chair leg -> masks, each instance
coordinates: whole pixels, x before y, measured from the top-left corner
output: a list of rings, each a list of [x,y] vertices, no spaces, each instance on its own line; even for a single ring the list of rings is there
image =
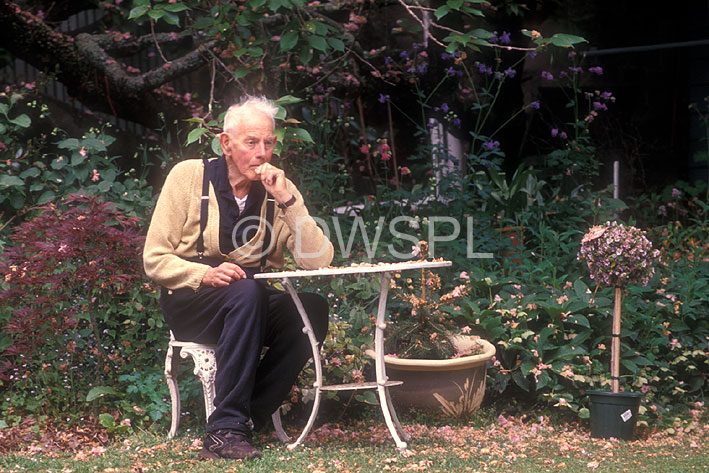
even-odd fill
[[[287,435],[283,428],[280,415],[280,407],[272,415],[272,422],[274,426],[277,436],[282,442],[287,443],[291,442],[291,438]]]
[[[180,354],[182,358],[186,358],[189,354],[192,358],[195,366],[194,373],[200,380],[202,384],[205,406],[205,412],[207,421],[214,410],[215,387],[214,383],[216,374],[216,361],[214,349],[192,348],[183,348]]]
[[[165,363],[165,370],[164,372],[167,384],[170,392],[171,402],[171,427],[168,436],[169,440],[175,436],[179,426],[181,411],[181,402],[176,375],[179,367],[179,359],[177,356],[181,350],[178,346],[174,349],[177,353],[174,352],[172,346],[168,346]]]

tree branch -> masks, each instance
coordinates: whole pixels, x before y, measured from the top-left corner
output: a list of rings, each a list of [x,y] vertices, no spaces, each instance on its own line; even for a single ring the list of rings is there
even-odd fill
[[[55,31],[35,15],[23,10],[16,4],[8,0],[0,0],[0,43],[12,53],[42,71],[56,74],[56,78],[66,85],[69,94],[94,111],[104,112],[154,128],[161,126],[160,113],[173,118],[181,118],[190,115],[190,110],[173,96],[158,88],[174,79],[202,67],[207,62],[206,51],[215,46],[215,42],[205,43],[160,67],[137,75],[128,73],[107,51],[139,49],[147,47],[144,42],[153,40],[152,34],[129,41],[125,38],[109,45],[110,35],[94,35],[83,33],[73,37]],[[164,42],[177,40],[173,34],[160,34],[155,37]],[[178,35],[177,41],[185,37]]]

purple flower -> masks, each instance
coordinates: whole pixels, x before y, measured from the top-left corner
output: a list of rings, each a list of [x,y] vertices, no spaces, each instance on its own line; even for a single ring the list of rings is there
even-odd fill
[[[604,100],[612,100],[613,98],[611,92],[605,91],[601,93],[601,98]]]
[[[547,71],[542,71],[541,75],[542,77],[543,78],[550,81],[554,80],[554,75]]]
[[[461,125],[461,120],[458,118],[454,118],[452,122],[455,127],[460,127]]]
[[[406,60],[410,59],[409,58],[408,55],[406,51],[401,51],[400,56],[402,58]]]
[[[556,137],[558,135],[559,131],[557,128],[553,128],[551,131],[551,135],[552,137]]]
[[[486,74],[492,74],[493,72],[492,68],[485,64],[481,63],[477,63],[476,65],[477,65],[479,72]]]
[[[540,102],[538,100],[530,103],[530,106],[535,110],[540,108]]]
[[[596,110],[607,110],[607,106],[604,104],[600,102],[594,101],[592,104],[593,108]]]
[[[451,76],[455,76],[456,75],[456,71],[454,67],[452,66],[450,66],[446,71],[447,75]]]
[[[603,75],[603,68],[599,66],[593,66],[595,67],[591,67],[587,70],[590,72],[599,75]]]
[[[380,93],[379,98],[380,99],[378,99],[380,103],[386,103],[388,100],[389,102],[390,97],[391,96],[387,95]]]
[[[560,134],[560,138],[563,138],[561,139],[566,140],[568,137],[566,133],[562,131]]]
[[[422,74],[423,73],[425,72],[427,65],[427,63],[424,63],[419,65],[418,64],[417,69],[418,73]]]
[[[385,64],[386,65],[387,65],[391,64],[391,58],[388,56],[386,56],[384,60]]]
[[[674,197],[676,198],[681,196],[681,192],[679,189],[675,188],[673,188],[671,193],[672,197]]]
[[[516,73],[516,70],[512,68],[509,68],[504,71],[505,76],[511,78],[515,77]]]
[[[445,61],[446,60],[453,58],[453,56],[445,52],[441,54],[441,59]]]
[[[498,141],[488,141],[484,143],[484,147],[491,151],[499,147],[500,146],[500,142]]]
[[[499,40],[501,44],[509,44],[510,42],[510,33],[508,32],[503,32],[501,36],[500,34]]]
[[[441,106],[441,110],[444,112],[448,112],[450,109],[447,103],[445,103]]]
[[[527,53],[527,56],[530,58],[535,58],[537,56],[537,52],[535,51],[531,51]]]
[[[582,73],[583,71],[584,70],[580,67],[572,66],[568,68],[569,71],[577,73]]]
[[[491,44],[495,44],[498,42],[498,38],[496,34],[494,32],[491,37],[486,41]]]

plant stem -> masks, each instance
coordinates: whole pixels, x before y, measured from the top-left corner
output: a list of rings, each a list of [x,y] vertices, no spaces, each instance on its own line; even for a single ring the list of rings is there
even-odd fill
[[[614,309],[611,348],[611,389],[613,393],[619,393],[620,353],[620,341],[621,319],[621,301],[622,293],[620,285],[615,287],[615,302]]]

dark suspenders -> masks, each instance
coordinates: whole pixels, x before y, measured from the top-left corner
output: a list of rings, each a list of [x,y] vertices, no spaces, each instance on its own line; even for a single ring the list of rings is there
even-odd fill
[[[209,191],[209,177],[207,168],[209,163],[207,158],[202,158],[204,163],[204,168],[200,212],[200,230],[197,242],[197,252],[199,261],[204,259],[204,241],[203,234],[207,225],[208,213]],[[274,215],[275,199],[267,192],[266,224],[263,245],[263,252],[260,263],[260,270],[264,271],[268,254],[271,244],[271,232]]]

